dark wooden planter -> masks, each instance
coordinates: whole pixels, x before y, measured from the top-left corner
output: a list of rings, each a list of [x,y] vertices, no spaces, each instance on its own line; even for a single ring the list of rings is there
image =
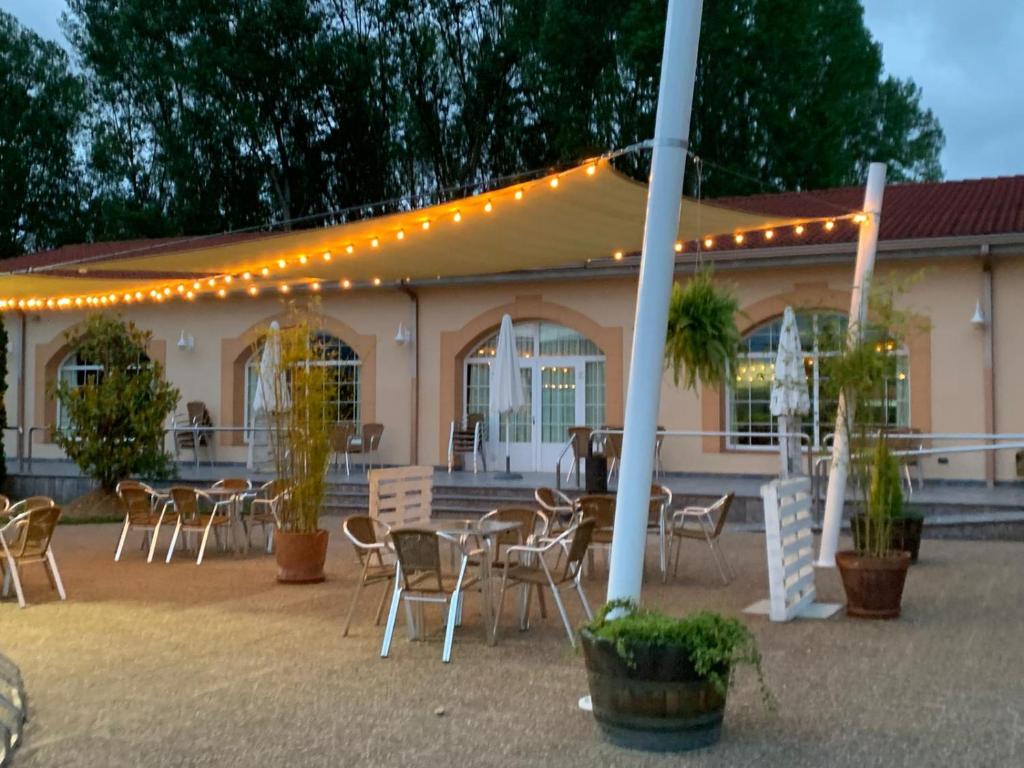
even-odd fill
[[[633,664],[629,665],[619,655],[614,644],[583,630],[581,636],[594,715],[602,731],[611,742],[624,747],[656,751],[684,751],[709,746],[719,740],[726,699],[708,679],[697,674],[684,650],[676,647],[636,643],[629,648]],[[728,680],[729,671],[726,667],[721,672],[723,680]]]
[[[923,522],[923,518],[917,515],[892,519],[890,530],[890,547],[896,551],[905,551],[910,553],[912,564],[917,562],[920,550]],[[856,515],[851,518],[851,530],[855,549],[861,549],[864,536],[864,515]]]
[[[905,551],[883,557],[861,555],[851,550],[836,553],[836,561],[847,598],[847,615],[860,618],[891,619],[900,617],[902,596],[911,555]]]
[[[277,581],[285,583],[310,583],[321,582],[325,580],[324,569],[329,535],[328,531],[320,529],[312,533],[300,533],[288,532],[277,529],[274,533],[274,546],[278,572]]]

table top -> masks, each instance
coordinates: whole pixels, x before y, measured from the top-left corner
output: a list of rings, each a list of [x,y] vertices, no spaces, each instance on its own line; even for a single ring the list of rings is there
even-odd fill
[[[392,530],[426,530],[448,535],[471,534],[486,536],[492,536],[517,529],[522,524],[514,521],[459,519],[451,520],[433,520],[425,521],[412,525],[400,527]]]

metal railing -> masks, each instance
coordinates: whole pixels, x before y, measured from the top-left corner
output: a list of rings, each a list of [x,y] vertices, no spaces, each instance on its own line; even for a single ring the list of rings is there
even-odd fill
[[[815,453],[810,436],[802,432],[745,432],[730,430],[656,430],[656,438],[677,437],[695,438],[712,437],[736,437],[752,439],[783,439],[798,438],[801,445],[801,453],[806,454],[807,460],[808,472],[813,474]],[[597,428],[591,431],[590,440],[592,445],[595,438],[615,434],[624,434],[624,430],[620,428]],[[570,439],[562,450],[556,463],[556,488],[560,488],[561,464],[567,449],[573,445],[574,437]],[[778,446],[769,446],[773,453],[778,451]]]

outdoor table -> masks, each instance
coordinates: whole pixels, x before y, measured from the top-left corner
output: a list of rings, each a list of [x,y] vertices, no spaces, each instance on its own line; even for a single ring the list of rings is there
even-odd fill
[[[461,519],[451,520],[430,520],[408,526],[409,529],[432,531],[447,540],[456,540],[464,536],[471,536],[480,540],[483,545],[484,550],[480,560],[480,578],[486,641],[488,645],[496,645],[496,632],[494,618],[494,605],[491,582],[491,566],[493,558],[493,541],[496,536],[520,528],[520,523],[512,521]],[[409,627],[414,638],[418,636],[418,629],[412,621]]]
[[[668,543],[668,523],[671,512],[667,503],[668,496],[663,494],[651,494],[650,499],[652,501],[657,500],[661,501],[658,524],[658,534],[659,540],[658,544],[659,564],[659,569],[664,581],[667,577],[668,559],[667,547]],[[616,493],[608,493],[604,494],[593,494],[595,495],[610,496],[615,497]]]

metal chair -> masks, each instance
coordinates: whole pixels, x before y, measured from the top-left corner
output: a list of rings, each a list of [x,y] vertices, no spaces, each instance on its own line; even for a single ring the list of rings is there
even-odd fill
[[[608,470],[607,473],[607,479],[609,483],[613,475],[618,469],[621,459],[623,436],[622,431],[604,435],[604,452],[606,457]],[[607,429],[622,430],[622,427],[604,427]]]
[[[535,489],[535,500],[547,516],[549,529],[545,532],[545,536],[555,536],[572,526],[576,512],[576,504],[570,497],[558,489],[545,487]]]
[[[282,511],[290,496],[290,487],[286,480],[274,479],[264,484],[259,488],[257,497],[251,501],[248,511],[244,513],[242,520],[246,538],[246,546],[250,546],[252,529],[258,524],[261,528],[265,536],[267,553],[271,553],[273,549],[273,530],[280,528],[282,524]]]
[[[520,630],[528,630],[529,614],[529,588],[533,586],[550,589],[571,644],[575,649],[576,641],[560,592],[566,589],[575,589],[588,620],[592,619],[592,613],[580,580],[584,558],[590,545],[596,522],[585,518],[582,522],[553,539],[545,539],[542,543],[530,545],[514,545],[507,548],[494,626],[496,633],[506,589],[510,586],[520,586]],[[549,566],[545,558],[553,550],[560,556],[565,553],[565,567],[557,577],[552,572],[559,565]]]
[[[659,555],[659,566],[664,580],[668,565],[666,548],[667,544],[668,526],[667,514],[671,509],[673,497],[672,491],[665,485],[652,484],[648,516],[648,534],[654,533],[658,537]]]
[[[577,500],[578,515],[580,519],[592,519],[595,524],[588,553],[588,567],[592,572],[594,568],[594,549],[603,549],[606,553],[606,558],[610,558],[616,503],[616,497],[611,495],[584,495]]]
[[[169,502],[165,502],[159,511],[155,510],[160,501],[154,490],[144,483],[131,480],[118,482],[116,492],[125,510],[125,518],[114,556],[115,563],[120,560],[128,533],[133,529],[141,531],[143,535],[140,547],[145,549],[148,543],[147,562],[152,562],[158,539],[159,529],[165,521],[169,523],[174,515],[173,508],[168,515]]]
[[[353,442],[350,447],[350,453],[360,454],[363,458],[364,470],[372,469],[374,463],[372,458],[377,457],[379,462],[379,449],[385,425],[378,423],[369,423],[363,425],[360,439],[358,443]]]
[[[351,422],[340,422],[332,426],[330,434],[331,451],[335,468],[339,465],[340,457],[344,456],[346,475],[350,475],[350,453],[353,441],[357,434],[357,426]]]
[[[53,533],[61,512],[59,506],[40,507],[24,512],[10,520],[0,531],[0,546],[3,556],[3,579],[2,594],[6,597],[13,582],[20,608],[24,608],[26,604],[19,571],[26,564],[41,563],[46,571],[52,588],[56,589],[62,601],[67,599],[51,545]]]
[[[578,488],[580,483],[580,462],[586,459],[588,452],[588,448],[592,433],[592,429],[585,426],[575,426],[567,428],[567,432],[572,441],[573,455],[573,463],[566,475],[565,482],[568,483],[575,472]]]
[[[36,496],[31,496],[9,505],[4,511],[7,516],[13,517],[33,509],[56,506],[55,500],[47,496],[38,495]]]
[[[441,604],[447,608],[447,616],[442,662],[450,662],[455,625],[458,621],[464,591],[477,582],[477,577],[466,574],[469,556],[482,554],[483,550],[466,551],[464,541],[459,540],[462,556],[457,576],[446,576],[441,571],[440,535],[433,531],[410,528],[402,530],[392,530],[391,537],[397,559],[391,604],[380,654],[382,658],[388,657],[399,607],[402,601],[421,605],[425,603]]]
[[[735,572],[725,557],[720,544],[720,535],[724,527],[735,493],[730,493],[723,496],[709,507],[690,506],[673,513],[669,544],[669,559],[672,560],[672,550],[675,549],[675,558],[673,570],[673,577],[678,573],[679,546],[676,540],[688,539],[707,542],[724,583],[728,585],[730,578],[735,578]],[[687,521],[695,521],[699,527],[686,526]]]
[[[201,565],[210,533],[222,529],[230,524],[230,515],[225,510],[231,501],[214,501],[208,494],[191,487],[176,486],[170,489],[171,499],[176,513],[177,521],[167,553],[165,562],[170,563],[178,537],[182,531],[186,533],[202,533],[202,538],[198,550],[196,564]],[[201,502],[205,502],[210,509],[209,513],[202,512]]]
[[[359,515],[346,518],[342,525],[343,533],[353,546],[360,569],[360,573],[351,602],[342,635],[347,636],[360,594],[364,587],[380,583],[385,584],[375,615],[375,625],[379,625],[391,584],[395,575],[394,557],[386,542],[387,537],[390,532],[388,526],[367,516]]]

